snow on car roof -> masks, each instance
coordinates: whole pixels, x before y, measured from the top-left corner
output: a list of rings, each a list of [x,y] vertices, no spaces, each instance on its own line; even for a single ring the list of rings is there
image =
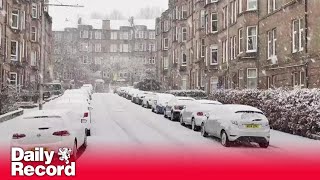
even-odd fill
[[[219,106],[219,111],[222,110],[223,110],[223,112],[235,113],[241,111],[250,111],[263,113],[262,111],[254,107],[246,105],[232,104],[229,104],[225,105]]]
[[[176,97],[178,101],[179,100],[194,100],[194,98],[188,97],[178,97],[180,96]]]
[[[198,100],[196,101],[202,104],[223,104],[219,102],[220,101],[206,100]]]
[[[63,116],[69,112],[71,111],[69,110],[64,109],[62,110],[41,110],[32,112],[27,114],[22,117],[25,119],[27,119],[35,117],[44,116]]]

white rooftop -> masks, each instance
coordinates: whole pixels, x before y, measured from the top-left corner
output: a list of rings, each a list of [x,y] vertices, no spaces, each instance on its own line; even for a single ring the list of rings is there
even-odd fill
[[[56,24],[54,24],[53,29],[55,31],[64,31],[65,28],[77,28],[78,26],[78,19],[65,19],[64,21],[60,20],[60,22]],[[92,25],[94,29],[102,29],[102,20],[98,19],[86,19],[82,18],[82,25]],[[128,20],[110,20],[110,24],[111,30],[119,30],[121,26],[130,26],[130,24]],[[135,19],[135,25],[143,25],[147,26],[148,29],[155,29],[155,20],[153,19]]]

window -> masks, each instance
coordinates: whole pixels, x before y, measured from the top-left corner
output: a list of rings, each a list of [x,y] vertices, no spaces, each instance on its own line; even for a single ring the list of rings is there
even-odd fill
[[[125,39],[125,40],[129,39],[129,35],[128,32],[121,32],[120,35],[120,39]]]
[[[187,41],[187,28],[183,27],[182,30],[182,40],[183,42]]]
[[[88,52],[89,48],[89,47],[88,43],[81,43],[80,46],[80,50],[84,52]]]
[[[87,56],[82,56],[82,60],[83,64],[89,64],[89,57]]]
[[[18,41],[11,41],[11,60],[14,61],[18,61],[19,44]]]
[[[155,57],[152,57],[151,60],[150,64],[155,64]]]
[[[37,18],[38,13],[37,10],[37,4],[33,3],[32,4],[32,18]]]
[[[87,30],[84,30],[80,31],[80,38],[89,38],[89,32]]]
[[[239,14],[243,12],[243,0],[238,0],[239,2],[238,1],[239,5]]]
[[[257,27],[255,26],[249,26],[251,27],[247,27],[247,52],[257,52]]]
[[[25,29],[25,23],[26,19],[25,15],[25,11],[22,11],[21,14],[21,29]]]
[[[238,42],[239,54],[243,53],[243,30],[241,27],[238,31],[238,37],[239,41]]]
[[[129,45],[127,44],[121,44],[120,47],[120,52],[129,52]]]
[[[200,17],[200,24],[201,28],[204,28],[205,26],[205,10],[201,10]]]
[[[234,45],[233,47],[234,42],[233,41],[233,37],[231,37],[230,40],[230,50],[229,48],[230,52],[230,60],[233,60],[234,57],[233,52],[235,51],[233,49]]]
[[[233,24],[235,22],[234,19],[234,8],[235,4],[233,0],[231,3],[230,1],[230,9],[231,7],[230,16],[230,24]]]
[[[169,31],[169,22],[168,21],[164,21],[164,30],[165,32]]]
[[[182,55],[182,66],[186,66],[187,64],[187,56],[184,52]]]
[[[95,64],[97,65],[101,65],[102,63],[102,57],[96,57],[94,58],[95,60]]]
[[[218,89],[218,85],[219,79],[216,77],[212,77],[211,80],[210,84],[211,86],[211,90],[210,88],[211,92],[212,93],[216,90]]]
[[[95,44],[95,52],[101,52],[101,44]]]
[[[101,39],[102,37],[102,33],[100,31],[96,31],[95,34],[95,39]]]
[[[18,80],[17,77],[18,79],[17,73],[13,72],[10,72],[10,84],[16,86],[17,86],[18,82]]]
[[[302,19],[298,19],[300,20],[295,20],[293,21],[292,30],[293,28],[292,35],[292,52],[294,53],[299,51],[303,51],[303,34],[304,30],[303,27],[303,23]]]
[[[213,45],[209,48],[211,49],[210,64],[211,65],[217,65],[218,63],[218,47],[217,45]]]
[[[205,44],[205,39],[201,39],[201,57],[205,57],[205,47],[206,49]]]
[[[163,57],[163,66],[164,70],[168,69],[169,64],[169,60],[168,57]]]
[[[149,44],[149,50],[150,52],[154,52],[155,50],[155,45],[153,44]]]
[[[11,27],[14,29],[18,29],[19,27],[19,10],[12,10],[11,17]]]
[[[247,10],[249,11],[253,10],[257,10],[257,0],[247,0]]]
[[[237,42],[236,41],[237,37],[235,35],[233,38],[233,59],[236,59],[237,55],[236,52],[237,54]]]
[[[182,80],[182,85],[181,89],[184,90],[188,89],[187,88],[187,77],[186,76],[182,76],[184,77],[180,80]]]
[[[110,52],[117,52],[117,44],[111,44],[110,47]]]
[[[36,51],[32,51],[31,54],[31,66],[36,66],[37,64],[37,52]]]
[[[168,38],[164,38],[164,42],[163,44],[164,46],[163,45],[164,50],[168,50],[169,43]]]
[[[274,29],[268,32],[268,58],[269,59],[271,59],[276,56],[276,44],[277,38],[276,29]]]
[[[206,14],[205,17],[205,27],[207,35],[209,32],[209,21],[208,17],[209,19],[208,14]]]
[[[188,15],[187,9],[184,4],[182,7],[182,19],[186,19]]]
[[[268,0],[268,13],[271,13],[275,11],[276,9],[276,0]]]
[[[116,40],[117,38],[117,32],[111,32],[111,38],[112,40]]]
[[[225,63],[226,61],[226,50],[225,52],[226,48],[226,41],[222,41],[222,62]]]
[[[218,17],[217,13],[212,13],[211,16],[211,32],[214,33],[218,31]]]
[[[297,71],[299,72],[294,72],[292,75],[292,81],[293,87],[297,87],[300,88],[305,86],[305,79],[306,73],[303,71]]]
[[[2,24],[0,24],[0,48],[2,44]]]
[[[31,41],[35,42],[37,39],[37,35],[36,37],[37,34],[36,27],[32,26],[34,27],[31,27]]]
[[[223,28],[227,28],[228,18],[228,7],[226,6],[224,7],[223,8]]]
[[[155,32],[151,31],[149,33],[149,39],[155,39]]]
[[[256,89],[257,87],[257,69],[253,68],[255,69],[247,69],[247,88],[250,89]]]

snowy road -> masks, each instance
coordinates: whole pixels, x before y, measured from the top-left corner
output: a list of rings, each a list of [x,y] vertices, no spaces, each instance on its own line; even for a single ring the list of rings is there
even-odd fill
[[[218,156],[222,154],[228,153],[233,155],[242,156],[250,158],[261,158],[261,156],[271,156],[278,155],[291,157],[304,156],[304,150],[308,150],[308,153],[318,153],[320,150],[320,141],[312,140],[275,131],[272,131],[271,138],[271,146],[267,149],[263,149],[256,146],[249,145],[237,146],[229,148],[222,147],[218,139],[210,138],[203,138],[200,134],[180,125],[179,122],[173,122],[166,119],[163,116],[152,113],[150,109],[146,109],[134,104],[127,100],[114,94],[94,94],[92,105],[94,109],[92,113],[92,136],[88,138],[88,147],[80,157],[80,161],[86,161],[90,154],[94,154],[98,147],[126,147],[126,149],[139,149],[143,150],[158,148],[175,148],[185,152],[191,150],[211,152]],[[9,144],[11,135],[15,132],[15,128],[19,128],[19,118],[17,118],[0,124],[0,143],[5,146]],[[48,110],[54,102],[53,101],[45,105]]]

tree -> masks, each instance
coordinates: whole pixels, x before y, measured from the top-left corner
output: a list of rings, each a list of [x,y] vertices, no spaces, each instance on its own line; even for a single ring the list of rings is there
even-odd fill
[[[145,7],[140,9],[136,16],[139,19],[154,19],[160,16],[161,16],[161,8],[157,7]]]
[[[106,15],[106,19],[113,20],[121,20],[126,19],[123,15],[119,10],[114,9],[111,13]]]
[[[161,83],[153,79],[145,79],[145,80],[136,84],[135,87],[136,88],[143,91],[159,91],[161,88]]]

